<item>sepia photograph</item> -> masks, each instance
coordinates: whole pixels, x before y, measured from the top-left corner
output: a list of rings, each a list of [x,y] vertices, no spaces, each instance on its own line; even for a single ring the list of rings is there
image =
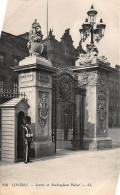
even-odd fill
[[[12,0],[0,0],[0,194],[3,195],[107,195],[120,195],[120,13],[120,0]]]

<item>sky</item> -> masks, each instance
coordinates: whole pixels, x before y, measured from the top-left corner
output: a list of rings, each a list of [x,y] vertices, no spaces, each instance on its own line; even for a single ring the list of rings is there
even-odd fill
[[[79,45],[80,37],[79,29],[84,22],[87,16],[87,12],[90,8],[92,4],[98,13],[97,15],[96,22],[98,23],[101,17],[106,25],[105,35],[98,44],[96,42],[95,44],[98,48],[100,57],[102,55],[108,58],[108,60],[113,68],[116,64],[120,64],[120,58],[119,60],[120,52],[120,20],[119,16],[120,4],[120,0],[48,0],[48,29],[52,28],[56,39],[59,41],[62,36],[67,28],[70,28],[70,33],[74,42],[75,49]],[[46,37],[47,21],[47,0],[8,0],[6,11],[2,28],[3,31],[16,35],[24,33],[30,31],[32,22],[37,19],[41,26],[42,31],[44,38]],[[84,50],[87,44],[91,40],[87,40],[83,45]]]

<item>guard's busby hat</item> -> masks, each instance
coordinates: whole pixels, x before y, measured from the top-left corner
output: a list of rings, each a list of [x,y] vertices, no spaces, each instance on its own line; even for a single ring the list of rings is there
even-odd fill
[[[31,117],[29,116],[25,116],[23,119],[24,123],[27,124],[27,123],[30,124],[31,122]]]

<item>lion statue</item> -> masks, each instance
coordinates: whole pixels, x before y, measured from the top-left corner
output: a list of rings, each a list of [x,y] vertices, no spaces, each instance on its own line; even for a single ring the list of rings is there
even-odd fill
[[[35,20],[32,25],[32,27],[29,34],[29,41],[27,45],[27,47],[31,56],[34,55],[38,56],[42,54],[44,47],[42,43],[41,43],[43,35],[42,34],[41,27],[39,23],[38,23],[36,19]]]

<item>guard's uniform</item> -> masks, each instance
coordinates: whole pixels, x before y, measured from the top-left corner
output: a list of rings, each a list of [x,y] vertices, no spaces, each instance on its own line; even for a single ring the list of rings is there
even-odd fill
[[[29,124],[28,126],[27,124],[23,126],[23,131],[24,137],[23,135],[24,139],[24,162],[26,163],[30,161],[29,157],[30,155],[30,149],[31,143],[33,139],[33,133],[32,135],[31,130],[29,126]]]

